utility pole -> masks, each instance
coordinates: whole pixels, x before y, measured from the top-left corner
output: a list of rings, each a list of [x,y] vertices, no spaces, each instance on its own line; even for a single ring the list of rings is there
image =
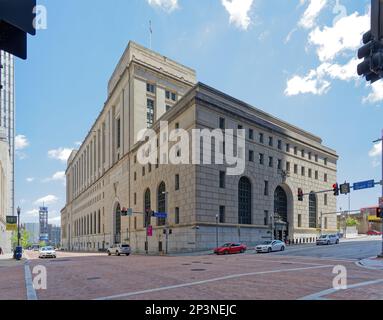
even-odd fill
[[[220,215],[216,214],[216,245],[217,249],[219,246],[218,231],[218,222],[219,216]]]

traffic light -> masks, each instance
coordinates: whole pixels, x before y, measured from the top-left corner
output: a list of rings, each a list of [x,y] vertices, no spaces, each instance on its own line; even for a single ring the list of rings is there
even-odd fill
[[[371,15],[371,30],[363,35],[363,45],[358,51],[358,59],[364,59],[364,61],[357,66],[358,75],[366,77],[366,80],[372,83],[376,82],[383,77],[383,44],[381,40],[383,35],[383,0],[372,0]]]
[[[339,184],[337,183],[333,185],[333,188],[334,196],[339,196]]]
[[[345,195],[349,194],[351,190],[350,184],[349,183],[345,183],[341,185],[340,186],[340,194]]]
[[[128,209],[124,208],[122,208],[121,211],[121,216],[127,216],[128,214]]]
[[[0,49],[5,51],[20,58],[25,59],[27,58],[27,33],[34,35],[36,34],[34,23],[36,16],[36,0],[0,0]]]
[[[381,208],[377,208],[376,213],[376,217],[378,218],[382,218],[382,213],[383,209]]]
[[[298,201],[303,201],[304,194],[302,189],[300,187],[298,190]]]

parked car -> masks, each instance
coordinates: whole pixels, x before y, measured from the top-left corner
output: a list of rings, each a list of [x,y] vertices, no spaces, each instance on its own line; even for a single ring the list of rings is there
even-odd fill
[[[286,244],[283,242],[279,240],[275,240],[271,241],[265,241],[261,244],[257,246],[256,247],[255,249],[257,253],[269,253],[277,251],[284,251],[286,247]]]
[[[246,252],[247,248],[246,245],[237,243],[227,243],[222,246],[214,249],[214,253],[218,255],[225,254],[233,254],[242,253]]]
[[[39,251],[39,257],[40,259],[45,258],[56,258],[56,252],[53,247],[47,246],[49,247],[42,247]]]
[[[317,239],[316,244],[319,245],[324,245],[339,244],[339,236],[335,234],[329,234],[327,235],[322,235]]]
[[[126,244],[116,244],[118,245],[113,245],[107,249],[107,252],[110,257],[113,254],[118,256],[123,255],[129,256],[131,252],[131,250],[130,245]]]
[[[371,230],[367,232],[367,235],[373,236],[377,236],[382,235],[382,232],[377,231],[373,230]]]

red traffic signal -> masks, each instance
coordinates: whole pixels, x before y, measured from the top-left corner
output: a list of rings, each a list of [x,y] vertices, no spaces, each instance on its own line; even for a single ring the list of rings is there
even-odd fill
[[[304,194],[302,189],[300,187],[298,190],[298,201],[303,201]]]
[[[339,184],[337,183],[333,185],[333,188],[334,196],[339,196]]]

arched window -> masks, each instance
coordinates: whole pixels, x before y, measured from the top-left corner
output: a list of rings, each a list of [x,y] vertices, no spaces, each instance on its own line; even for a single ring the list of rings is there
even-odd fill
[[[144,211],[145,213],[148,211],[146,210],[151,210],[151,193],[149,188],[145,191],[144,198]],[[150,223],[150,219],[149,222],[146,218],[146,214],[144,218],[143,220],[144,228],[146,228]]]
[[[274,217],[275,221],[289,222],[288,221],[287,214],[288,210],[288,206],[287,197],[286,193],[282,187],[278,186],[275,191],[274,196]]]
[[[238,206],[239,224],[251,224],[252,222],[252,188],[251,183],[249,179],[245,177],[242,177],[239,182],[238,191]]]
[[[159,214],[160,213],[166,213],[167,210],[166,205],[166,186],[164,182],[161,182],[161,183],[158,188],[157,201],[158,201],[157,206]],[[158,226],[164,226],[166,222],[166,219],[164,218],[158,218],[157,223]]]
[[[312,192],[309,196],[309,228],[317,228],[317,199],[316,194]]]

